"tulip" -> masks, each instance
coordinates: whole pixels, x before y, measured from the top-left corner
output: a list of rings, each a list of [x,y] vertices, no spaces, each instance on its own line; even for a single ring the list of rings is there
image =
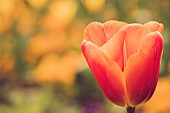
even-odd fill
[[[104,23],[94,22],[90,23],[84,30],[84,39],[82,43],[82,51],[89,66],[95,78],[101,89],[108,99],[112,101],[114,104],[128,108],[127,109],[128,113],[135,113],[135,107],[140,104],[144,103],[149,100],[152,96],[155,90],[157,83],[159,75],[160,65],[164,45],[163,38],[161,34],[164,28],[163,24],[153,21],[148,22],[143,25],[135,23],[133,24],[127,24],[124,22],[111,20]]]

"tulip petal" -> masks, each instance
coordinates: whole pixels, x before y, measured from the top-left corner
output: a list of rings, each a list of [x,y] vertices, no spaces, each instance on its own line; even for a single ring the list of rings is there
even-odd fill
[[[85,30],[84,31],[84,36],[85,40],[90,41],[99,46],[101,46],[111,38],[125,25],[126,25],[126,23],[112,20],[108,21],[103,24],[98,22],[93,22],[87,26]]]
[[[85,40],[90,41],[98,46],[102,46],[107,40],[106,39],[105,32],[103,28],[103,24],[98,22],[94,22],[90,23],[85,29],[84,32],[84,36]]]
[[[126,35],[125,42],[127,58],[131,55],[135,53],[136,52],[137,52],[138,47],[143,37],[151,31],[143,26],[144,25],[138,24],[129,24],[125,26],[120,30],[124,30],[126,31]]]
[[[164,29],[164,27],[162,23],[161,24],[155,21],[150,21],[144,24],[145,27],[150,29],[152,32],[156,31],[160,31],[158,32],[162,33]]]
[[[125,97],[125,87],[124,80],[121,69],[119,68],[118,64],[113,61],[104,54],[99,47],[98,47],[89,41],[82,43],[82,50],[84,55],[91,70],[95,77],[103,92],[112,102],[116,104],[121,106],[125,106],[126,102]]]
[[[114,20],[111,20],[106,22],[105,21],[104,26],[105,30],[107,39],[109,40],[111,38],[124,26],[127,24],[124,22],[122,22]]]
[[[114,38],[112,38],[101,47],[103,48],[101,48],[103,52],[104,53],[114,61],[117,62],[122,71],[124,70],[124,60],[123,51],[124,45],[124,41],[126,34],[126,32],[124,31],[120,31],[122,32],[119,32],[112,37]]]
[[[127,64],[125,68],[124,74],[126,83],[126,89],[128,100],[130,106],[135,106],[143,102],[147,101],[147,100],[153,93],[155,89],[157,82],[158,78],[160,61],[163,47],[163,40],[161,34],[158,32],[152,32],[154,33],[150,33],[143,38],[140,45],[138,49],[138,52],[130,56],[128,60],[127,59]]]
[[[159,77],[160,65],[162,57],[163,50],[162,49],[164,45],[163,40],[163,39],[162,35],[158,33],[158,36],[161,37],[160,42],[158,42],[157,49],[157,54],[158,52],[156,59],[157,57],[156,61],[157,61],[155,66],[156,66],[155,78],[153,84],[153,86],[150,92],[150,94],[147,100],[146,101],[150,99],[152,96],[154,92],[157,85],[158,79]]]

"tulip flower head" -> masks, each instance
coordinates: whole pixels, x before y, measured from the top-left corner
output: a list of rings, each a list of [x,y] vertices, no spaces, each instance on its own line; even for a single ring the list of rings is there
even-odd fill
[[[148,22],[142,25],[137,23],[131,24],[126,24],[128,23],[112,20],[104,23],[94,22],[90,23],[84,30],[84,39],[82,43],[82,51],[89,66],[103,93],[115,104],[129,108],[134,107],[149,100],[153,94],[155,90],[157,83],[159,75],[160,65],[163,49],[164,42],[161,34],[164,28],[163,24],[153,21]]]

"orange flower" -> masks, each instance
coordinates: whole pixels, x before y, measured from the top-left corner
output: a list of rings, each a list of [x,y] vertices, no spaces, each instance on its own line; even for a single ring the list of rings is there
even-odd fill
[[[151,21],[143,25],[139,24],[127,24],[123,22],[112,20],[114,21],[109,21],[104,23],[94,22],[87,26],[84,32],[84,40],[82,44],[82,51],[92,72],[94,75],[103,92],[112,102],[118,105],[128,107],[134,107],[139,104],[143,103],[149,100],[152,95],[153,94],[157,84],[160,67],[160,63],[162,55],[163,48],[164,42],[163,44],[163,39],[161,34],[163,30],[163,24],[157,23],[159,22]]]
[[[80,57],[78,53],[72,51],[65,53],[65,56],[60,58],[59,56],[53,53],[50,53],[44,56],[39,64],[36,68],[34,72],[35,76],[35,80],[40,83],[57,83],[65,85],[73,85],[74,83],[76,73],[78,69],[78,63],[77,65],[78,60]]]

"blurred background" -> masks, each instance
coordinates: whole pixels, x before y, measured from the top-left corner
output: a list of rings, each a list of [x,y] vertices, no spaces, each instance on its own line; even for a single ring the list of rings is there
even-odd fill
[[[83,39],[83,31],[87,24],[93,21],[97,21],[104,22],[113,19],[124,21],[128,23],[132,23],[136,22],[143,23],[154,20],[164,24],[165,28],[163,35],[165,43],[164,52],[161,67],[159,83],[155,93],[151,100],[144,105],[138,106],[137,113],[170,113],[170,75],[169,77],[170,69],[170,12],[170,0],[0,0],[0,113],[126,113],[126,109],[112,104],[109,100],[104,97],[92,75],[81,52],[81,43]]]

